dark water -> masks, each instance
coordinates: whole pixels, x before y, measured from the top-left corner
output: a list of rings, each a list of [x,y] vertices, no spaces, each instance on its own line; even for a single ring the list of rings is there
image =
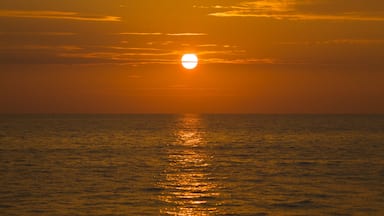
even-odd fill
[[[384,116],[319,116],[207,115],[27,115],[20,116],[0,116],[0,215],[384,215]]]

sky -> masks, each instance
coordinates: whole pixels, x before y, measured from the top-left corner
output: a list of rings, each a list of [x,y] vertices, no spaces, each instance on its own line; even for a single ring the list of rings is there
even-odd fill
[[[45,0],[0,0],[0,113],[258,113],[265,114],[310,113],[384,113],[384,0],[259,0],[239,1],[199,0],[67,0],[63,1]],[[194,70],[185,70],[180,63],[181,56],[185,53],[197,53],[200,65]]]

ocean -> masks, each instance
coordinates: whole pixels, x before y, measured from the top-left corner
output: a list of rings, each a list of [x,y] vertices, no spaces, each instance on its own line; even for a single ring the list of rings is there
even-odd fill
[[[183,115],[0,115],[0,215],[183,215],[380,215],[384,215],[384,115],[204,115],[187,114]]]

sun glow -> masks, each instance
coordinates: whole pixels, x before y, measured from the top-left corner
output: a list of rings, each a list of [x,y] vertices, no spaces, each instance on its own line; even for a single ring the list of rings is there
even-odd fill
[[[198,63],[198,56],[197,58],[196,54],[184,54],[182,57],[181,62],[184,68],[189,69],[187,70],[191,70],[197,67]]]

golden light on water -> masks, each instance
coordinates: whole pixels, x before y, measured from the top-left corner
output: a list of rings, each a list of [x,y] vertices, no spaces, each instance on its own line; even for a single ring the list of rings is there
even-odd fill
[[[211,215],[217,213],[217,208],[210,201],[219,196],[217,188],[219,186],[210,177],[212,173],[208,170],[211,166],[211,158],[204,150],[205,141],[203,129],[199,117],[194,115],[186,115],[181,118],[179,126],[175,133],[176,140],[168,149],[168,167],[164,170],[165,176],[164,181],[159,183],[164,190],[160,198],[160,200],[169,204],[161,210],[161,214],[176,215]]]

